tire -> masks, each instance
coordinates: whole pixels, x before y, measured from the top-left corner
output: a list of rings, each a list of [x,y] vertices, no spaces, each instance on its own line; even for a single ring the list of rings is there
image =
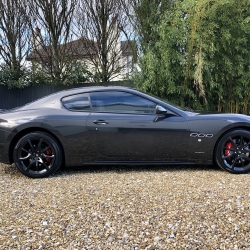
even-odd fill
[[[29,177],[34,178],[41,178],[46,177],[54,173],[61,167],[63,160],[63,155],[61,147],[58,143],[53,137],[46,133],[42,132],[33,132],[24,136],[19,140],[15,146],[13,154],[13,158],[16,166],[21,173]]]
[[[237,129],[229,132],[222,137],[219,141],[216,147],[215,154],[215,159],[218,166],[227,171],[231,173],[238,174],[242,174],[250,172],[250,131]]]

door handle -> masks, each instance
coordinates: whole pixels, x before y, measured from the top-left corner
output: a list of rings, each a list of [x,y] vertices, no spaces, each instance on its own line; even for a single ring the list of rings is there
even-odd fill
[[[93,123],[99,125],[104,125],[109,124],[107,121],[103,120],[94,120]]]

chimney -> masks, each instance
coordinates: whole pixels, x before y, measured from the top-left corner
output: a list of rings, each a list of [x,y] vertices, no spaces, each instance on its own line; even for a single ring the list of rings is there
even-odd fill
[[[40,29],[37,27],[34,29],[35,35],[39,36],[40,34]]]
[[[116,14],[116,15],[112,17],[112,20],[111,25],[112,25],[116,24],[117,18],[118,20],[118,14]]]
[[[42,39],[41,35],[40,30],[37,26],[35,29],[34,27],[34,33],[32,35],[32,42],[33,50],[36,50],[41,49],[42,43]]]

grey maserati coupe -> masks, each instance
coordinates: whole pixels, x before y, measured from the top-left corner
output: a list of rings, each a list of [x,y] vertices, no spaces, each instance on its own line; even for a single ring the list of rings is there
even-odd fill
[[[57,171],[62,166],[106,165],[165,164],[216,164],[223,169],[233,173],[247,173],[250,169],[250,116],[235,114],[204,114],[181,109],[154,97],[130,88],[120,87],[86,87],[62,91],[48,96],[16,109],[0,112],[0,162],[10,164],[14,162],[17,168],[26,176],[36,178],[46,177]]]

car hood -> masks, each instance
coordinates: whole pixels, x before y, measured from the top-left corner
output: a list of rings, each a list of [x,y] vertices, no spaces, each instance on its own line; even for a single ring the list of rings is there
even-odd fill
[[[9,111],[5,109],[0,109],[0,113],[5,113]]]
[[[228,113],[214,112],[201,111],[197,112],[186,112],[186,113],[188,117],[192,117],[198,119],[204,119],[208,118],[213,119],[224,119],[231,120],[229,119],[236,120],[246,120],[250,121],[250,116],[248,115],[240,114]]]

